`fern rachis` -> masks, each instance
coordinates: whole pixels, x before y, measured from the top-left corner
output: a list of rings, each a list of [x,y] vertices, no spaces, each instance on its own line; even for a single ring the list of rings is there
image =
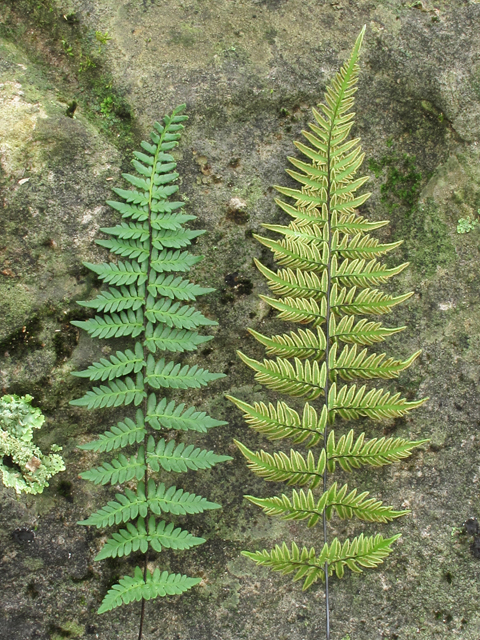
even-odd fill
[[[386,267],[379,258],[398,247],[400,242],[383,244],[369,234],[389,222],[369,222],[356,211],[370,196],[356,192],[368,179],[354,177],[363,160],[358,138],[347,140],[355,116],[351,111],[359,68],[357,62],[365,27],[358,37],[351,56],[327,88],[326,103],[313,110],[315,122],[303,134],[309,144],[295,143],[297,148],[310,162],[289,158],[298,171],[287,171],[302,188],[275,187],[295,204],[275,200],[293,220],[286,226],[268,223],[264,228],[281,236],[279,240],[257,235],[256,239],[272,251],[279,268],[276,272],[256,261],[274,296],[260,296],[283,320],[300,324],[302,328],[271,338],[250,329],[252,336],[267,348],[267,357],[261,363],[239,352],[241,360],[255,371],[255,380],[269,389],[306,400],[302,415],[282,401],[276,404],[249,403],[227,396],[244,412],[248,425],[273,440],[286,438],[310,448],[306,455],[292,448],[288,453],[253,452],[240,442],[236,443],[253,472],[266,480],[304,488],[272,498],[245,497],[269,514],[288,520],[303,520],[311,527],[322,521],[324,544],[321,551],[283,544],[270,551],[242,552],[254,561],[284,574],[295,573],[294,580],[304,579],[304,590],[320,579],[326,583],[326,638],[330,638],[328,587],[331,574],[342,577],[346,567],[355,572],[378,565],[392,552],[391,545],[400,535],[385,538],[380,534],[370,537],[359,536],[350,541],[327,540],[327,523],[333,516],[385,523],[409,513],[395,510],[351,486],[328,483],[328,475],[339,467],[347,473],[366,465],[377,467],[396,462],[411,455],[413,449],[427,441],[385,437],[366,440],[364,432],[356,438],[353,430],[339,438],[333,429],[336,418],[351,420],[366,417],[376,420],[404,415],[427,400],[408,401],[399,394],[361,383],[375,379],[394,379],[414,362],[420,351],[403,361],[370,351],[370,347],[406,327],[389,328],[360,316],[384,315],[413,294],[391,296],[377,288],[408,266]],[[319,445],[317,456],[312,448]]]
[[[192,470],[207,469],[231,458],[163,436],[188,430],[205,433],[211,428],[226,424],[183,404],[157,396],[155,390],[198,388],[222,377],[197,366],[177,363],[167,356],[159,358],[157,352],[189,352],[212,338],[199,333],[203,328],[218,324],[196,310],[190,303],[213,290],[191,282],[183,275],[202,258],[183,250],[204,231],[184,229],[182,225],[196,217],[183,213],[183,203],[167,199],[177,191],[175,161],[169,151],[177,145],[186,116],[180,115],[184,104],[155,126],[150,142],[142,142],[142,152],[135,152],[133,163],[138,175],[122,174],[134,189],[113,189],[124,202],[108,201],[108,205],[121,214],[123,222],[101,230],[112,238],[96,242],[121,259],[109,263],[85,265],[109,286],[94,299],[80,304],[93,309],[98,315],[85,321],[71,322],[95,337],[105,339],[125,337],[133,340],[132,347],[103,358],[73,375],[95,381],[98,385],[70,404],[91,409],[134,404],[137,408],[135,419],[126,417],[94,440],[79,447],[97,453],[112,452],[114,456],[109,461],[82,473],[80,477],[100,485],[134,483],[136,488],[126,488],[80,524],[101,528],[124,524],[105,544],[95,560],[126,556],[135,551],[144,552],[144,568],[136,567],[133,576],[122,577],[107,593],[99,609],[99,614],[132,601],[142,601],[139,639],[142,634],[145,601],[160,596],[179,594],[198,584],[201,580],[156,569],[147,571],[147,560],[163,549],[184,550],[206,542],[157,516],[195,514],[221,506],[177,487],[155,482],[155,474],[161,470],[177,474]],[[136,452],[118,451],[135,445]],[[155,438],[155,431],[161,431],[161,438]]]

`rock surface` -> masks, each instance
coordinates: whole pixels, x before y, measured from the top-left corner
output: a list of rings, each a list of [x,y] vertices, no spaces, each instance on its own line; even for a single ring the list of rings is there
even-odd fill
[[[99,284],[81,263],[103,261],[106,252],[92,242],[115,217],[104,203],[153,121],[185,101],[190,119],[177,154],[184,193],[197,226],[208,230],[193,249],[206,257],[195,271],[196,282],[218,289],[203,304],[220,323],[210,350],[188,359],[229,376],[188,399],[230,425],[198,440],[236,460],[188,479],[185,487],[224,504],[221,513],[184,519],[189,531],[207,538],[207,543],[191,552],[163,554],[159,565],[204,578],[200,586],[182,597],[148,602],[144,640],[241,640],[311,640],[324,637],[324,595],[320,583],[304,594],[297,582],[257,567],[240,555],[240,550],[268,548],[284,540],[320,546],[320,531],[271,519],[243,500],[243,494],[270,495],[275,487],[253,477],[231,443],[234,436],[255,450],[264,444],[223,396],[226,390],[251,401],[272,399],[236,357],[236,348],[258,357],[263,353],[245,331],[248,326],[272,334],[279,325],[257,295],[268,290],[252,258],[270,259],[251,235],[264,223],[281,222],[284,216],[274,203],[273,184],[291,184],[283,169],[309,117],[309,108],[322,100],[325,86],[347,56],[362,25],[367,24],[353,133],[361,137],[373,195],[362,209],[369,218],[392,220],[379,237],[405,241],[390,262],[409,261],[412,265],[389,286],[392,292],[414,291],[416,295],[392,314],[390,324],[406,324],[407,330],[386,344],[387,353],[402,358],[421,348],[423,356],[393,385],[410,399],[428,396],[430,401],[403,421],[364,424],[367,435],[390,434],[431,440],[405,462],[373,471],[357,471],[351,482],[397,508],[408,507],[413,514],[390,525],[374,526],[334,520],[329,533],[344,538],[362,532],[403,533],[395,552],[379,570],[331,581],[332,640],[480,638],[480,616],[478,610],[480,562],[461,523],[479,513],[480,407],[478,389],[480,375],[479,228],[458,235],[457,220],[476,216],[480,205],[480,4],[472,0],[404,1],[335,0],[4,0],[0,9],[0,179],[3,209],[0,222],[1,382],[4,393],[30,393],[48,418],[38,444],[60,443],[67,468],[41,496],[15,498],[13,491],[0,487],[0,537],[2,550],[0,640],[133,639],[138,635],[139,604],[129,605],[99,617],[95,612],[108,587],[138,561],[137,557],[93,563],[105,532],[76,525],[115,492],[77,479],[94,459],[74,448],[111,424],[105,413],[74,410],[67,404],[86,386],[68,374],[108,352],[108,343],[88,340],[69,321],[86,317],[75,301],[91,298]],[[110,36],[103,45],[96,32]]]

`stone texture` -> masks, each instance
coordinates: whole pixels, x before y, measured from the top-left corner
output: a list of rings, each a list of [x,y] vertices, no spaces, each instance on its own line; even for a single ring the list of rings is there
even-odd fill
[[[235,436],[255,450],[264,444],[222,396],[226,390],[248,400],[273,400],[235,355],[236,348],[258,357],[263,353],[245,331],[248,326],[269,334],[284,329],[257,295],[268,291],[252,260],[271,258],[251,236],[265,223],[285,220],[273,201],[273,184],[291,184],[283,169],[314,104],[323,99],[325,86],[347,56],[362,25],[367,25],[357,97],[355,135],[361,136],[372,196],[362,209],[369,218],[392,220],[378,237],[405,241],[389,262],[408,260],[412,265],[387,288],[393,292],[416,292],[388,321],[408,328],[385,345],[387,353],[401,357],[423,348],[421,359],[392,386],[412,398],[429,396],[429,402],[403,421],[351,424],[373,436],[385,434],[430,439],[430,443],[402,463],[374,471],[357,471],[350,482],[397,507],[409,507],[413,514],[390,525],[374,526],[334,520],[329,533],[343,538],[362,532],[403,533],[394,555],[378,570],[331,581],[332,640],[479,638],[478,585],[480,566],[460,525],[469,517],[479,516],[478,483],[480,406],[478,401],[480,329],[479,229],[460,236],[456,231],[457,219],[475,215],[480,206],[480,5],[472,1],[433,1],[193,0],[6,0],[0,10],[0,179],[2,188],[0,370],[3,392],[31,393],[48,418],[38,444],[61,443],[67,468],[41,496],[16,499],[12,491],[0,487],[2,568],[1,640],[136,639],[140,606],[130,605],[99,617],[94,612],[110,584],[138,561],[137,557],[97,563],[92,561],[107,532],[88,530],[75,524],[116,492],[78,480],[77,475],[97,459],[74,448],[116,417],[104,412],[73,411],[68,404],[86,385],[68,375],[111,348],[79,334],[69,321],[86,317],[74,301],[94,296],[98,283],[81,263],[104,260],[105,252],[92,242],[115,216],[103,203],[153,122],[182,101],[187,103],[190,120],[177,154],[188,210],[199,216],[193,225],[207,230],[194,249],[206,257],[195,271],[195,281],[218,289],[200,305],[220,323],[209,349],[186,360],[229,375],[206,390],[181,396],[230,423],[198,441],[235,456],[234,462],[186,478],[184,487],[223,503],[223,511],[179,520],[208,543],[190,552],[162,554],[160,566],[203,577],[201,586],[182,597],[147,603],[144,640],[239,640],[243,638],[306,640],[324,637],[324,598],[321,584],[304,593],[290,579],[259,568],[239,555],[241,550],[267,548],[285,539],[320,547],[320,530],[270,519],[242,499],[245,492],[265,496],[283,488],[254,478],[231,443]],[[112,39],[101,46],[94,32],[107,32]],[[76,100],[75,119],[65,116]]]

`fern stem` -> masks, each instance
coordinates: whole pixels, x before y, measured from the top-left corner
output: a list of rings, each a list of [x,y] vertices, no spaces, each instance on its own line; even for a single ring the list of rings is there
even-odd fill
[[[148,232],[150,245],[147,262],[147,276],[144,300],[144,309],[147,310],[147,299],[149,295],[148,286],[150,282],[152,237],[153,235],[151,221],[151,214],[152,194],[154,183],[152,176],[149,192],[148,205]],[[147,377],[147,367],[148,349],[146,345],[146,328],[148,320],[144,312],[143,327],[143,333],[144,339],[143,346],[144,368],[143,366],[144,381]],[[146,420],[148,413],[148,392],[144,399],[144,420],[145,428],[144,445],[146,449],[149,425]],[[141,609],[138,640],[142,640],[145,606],[145,600],[142,596],[141,603]],[[153,167],[156,167],[163,139],[166,131],[166,126],[160,136],[160,138],[154,158]],[[147,581],[148,549],[144,556],[143,580],[146,584]],[[146,463],[144,478],[145,488],[148,488],[148,466]]]
[[[139,633],[138,640],[142,640],[143,628],[144,617],[145,605],[145,600],[146,599],[142,598],[141,603],[141,611],[139,629]],[[147,563],[147,554],[145,554],[144,576],[144,581],[146,581]]]
[[[327,223],[328,227],[328,252],[329,254],[327,266],[327,280],[326,299],[327,303],[326,310],[326,323],[325,336],[326,340],[325,351],[326,377],[325,382],[325,403],[327,407],[327,416],[329,411],[328,403],[329,389],[329,378],[330,374],[329,365],[330,337],[330,329],[329,325],[330,309],[331,273],[331,239],[330,210],[330,189],[331,185],[330,174],[330,147],[331,131],[330,129],[327,159],[327,203],[328,219]],[[326,618],[326,640],[330,640],[329,592],[328,561],[325,561],[324,569],[325,575],[325,596]],[[326,545],[328,541],[327,532],[327,527],[326,508],[324,508],[322,516],[323,520],[323,528],[324,542]],[[325,425],[323,446],[326,451],[328,438],[328,418]],[[323,477],[323,488],[324,494],[327,490],[327,465],[325,465]]]

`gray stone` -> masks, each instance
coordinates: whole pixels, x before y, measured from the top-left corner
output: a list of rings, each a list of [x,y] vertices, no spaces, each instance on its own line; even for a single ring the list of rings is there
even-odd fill
[[[270,256],[252,236],[264,223],[283,222],[272,185],[293,185],[284,170],[314,105],[323,99],[325,87],[350,52],[359,30],[366,24],[353,134],[361,136],[366,158],[361,174],[369,174],[371,196],[361,211],[370,218],[392,220],[377,237],[405,241],[389,260],[391,265],[407,260],[411,265],[385,289],[391,292],[416,292],[386,320],[408,328],[384,344],[387,354],[402,358],[422,348],[420,360],[390,385],[411,399],[428,396],[429,402],[402,421],[353,423],[351,427],[374,438],[386,434],[431,440],[401,464],[352,473],[348,483],[412,514],[387,526],[332,520],[329,540],[366,533],[403,534],[393,553],[378,570],[331,580],[332,640],[435,639],[479,640],[478,587],[479,561],[461,524],[478,516],[480,311],[479,306],[479,228],[462,235],[456,233],[457,220],[475,215],[480,206],[480,5],[473,0],[401,2],[285,0],[67,0],[5,0],[0,10],[0,177],[3,209],[0,219],[1,379],[4,392],[31,393],[48,418],[38,444],[61,443],[67,467],[40,496],[15,498],[13,491],[0,487],[0,530],[3,591],[0,640],[51,640],[68,637],[132,640],[138,636],[139,604],[129,605],[99,617],[95,612],[108,587],[140,560],[136,557],[96,563],[92,561],[107,533],[75,524],[107,501],[116,491],[77,479],[99,457],[75,449],[125,412],[73,410],[67,403],[88,387],[68,374],[114,347],[106,342],[91,341],[68,323],[87,316],[75,302],[93,297],[99,283],[81,264],[109,259],[94,241],[116,216],[104,203],[155,119],[185,101],[190,119],[177,154],[188,211],[199,216],[193,226],[207,230],[193,249],[206,257],[193,274],[198,283],[218,289],[198,306],[220,322],[209,349],[184,359],[229,376],[204,390],[180,396],[230,423],[197,441],[236,458],[233,462],[183,478],[182,486],[223,504],[223,511],[177,520],[208,543],[189,552],[160,554],[158,566],[204,578],[200,586],[182,597],[161,599],[146,604],[145,640],[253,640],[311,640],[324,637],[324,593],[320,582],[305,593],[292,579],[255,566],[239,551],[269,548],[285,540],[322,548],[321,529],[270,519],[242,498],[244,493],[265,496],[284,490],[282,485],[268,485],[250,473],[231,441],[235,436],[252,449],[288,450],[249,431],[238,411],[222,397],[227,391],[247,400],[268,401],[276,397],[258,385],[234,352],[239,348],[253,357],[263,356],[246,327],[270,334],[284,329],[257,295],[269,291],[252,258],[272,264]],[[35,538],[27,543],[13,533],[33,530]],[[101,46],[94,32],[107,32],[112,39]]]

